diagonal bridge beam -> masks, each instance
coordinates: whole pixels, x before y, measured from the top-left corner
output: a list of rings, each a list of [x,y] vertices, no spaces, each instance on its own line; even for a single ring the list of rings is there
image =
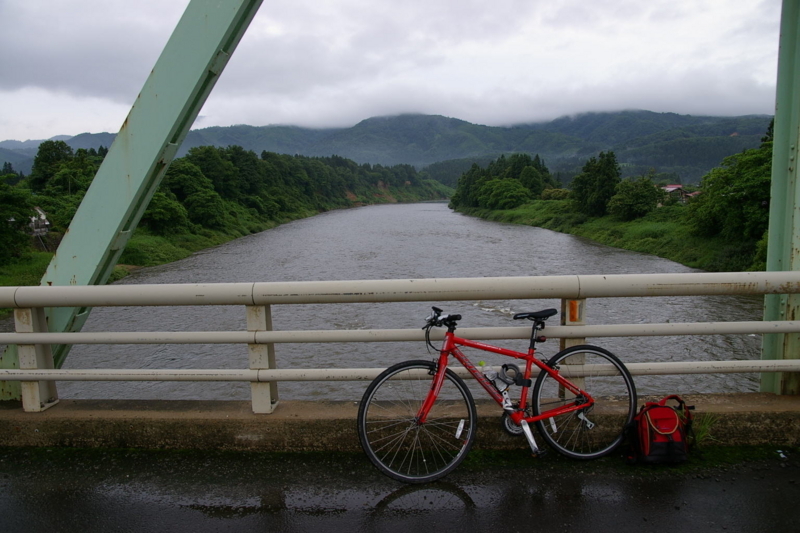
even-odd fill
[[[42,280],[41,285],[102,285],[106,282],[182,142],[261,4],[263,0],[191,0],[126,118],[73,219]],[[88,317],[91,308],[49,308],[44,319],[36,320],[36,326],[54,332],[71,332],[80,330]],[[16,347],[10,347],[0,358],[0,368],[20,368],[19,354]],[[0,382],[0,400],[18,399],[20,394],[19,382]],[[68,344],[53,347],[52,364],[57,368],[62,367],[69,350]]]

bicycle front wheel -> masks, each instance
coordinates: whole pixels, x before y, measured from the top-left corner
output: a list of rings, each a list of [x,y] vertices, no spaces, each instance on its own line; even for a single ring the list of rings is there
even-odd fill
[[[440,392],[424,424],[418,424],[416,416],[429,391],[436,366],[432,361],[414,360],[394,365],[379,375],[366,390],[359,407],[357,426],[360,443],[372,463],[387,476],[406,483],[422,483],[439,479],[452,471],[463,461],[475,438],[477,415],[474,401],[466,385],[455,373],[448,369]]]
[[[633,380],[628,370],[618,358],[606,350],[595,346],[581,345],[568,348],[554,355],[547,364],[552,368],[557,368],[561,375],[594,398],[595,403],[588,407],[563,414],[537,422],[538,429],[549,445],[562,454],[577,459],[592,459],[601,457],[610,453],[622,443],[625,426],[632,421],[636,409],[637,399]],[[535,416],[552,409],[576,402],[576,397],[566,390],[549,374],[542,372],[537,379],[533,391],[533,407]],[[583,400],[577,398],[578,404]]]

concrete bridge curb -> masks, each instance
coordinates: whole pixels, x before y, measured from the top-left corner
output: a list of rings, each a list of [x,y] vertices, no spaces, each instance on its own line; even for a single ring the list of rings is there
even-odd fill
[[[57,405],[41,413],[24,413],[19,403],[0,401],[0,446],[19,447],[76,447],[174,449],[208,449],[248,451],[360,451],[355,425],[357,401],[284,401],[269,415],[253,415],[249,401],[76,400],[62,400]],[[710,430],[716,445],[755,445],[800,446],[800,396],[780,396],[767,393],[686,395],[687,403],[696,405],[696,416],[710,415],[715,419]],[[479,431],[475,444],[478,449],[524,449],[527,445],[524,439],[508,436],[501,428],[497,405],[479,403]]]

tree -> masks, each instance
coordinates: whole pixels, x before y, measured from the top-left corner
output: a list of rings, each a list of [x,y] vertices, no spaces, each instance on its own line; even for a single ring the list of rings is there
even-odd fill
[[[494,179],[485,183],[480,189],[478,201],[480,206],[490,209],[512,209],[532,200],[532,197],[528,189],[515,179],[506,178],[504,179]]]
[[[175,199],[174,195],[169,195],[157,190],[154,194],[140,222],[150,228],[154,233],[161,234],[165,234],[171,232],[179,232],[188,226],[188,214],[186,208]]]
[[[489,178],[488,171],[484,171],[478,164],[474,163],[468,171],[462,175],[459,181],[455,192],[451,198],[450,205],[455,208],[462,207],[479,207],[478,197],[481,187]]]
[[[74,155],[72,148],[63,141],[55,141],[50,140],[40,143],[36,157],[35,156],[30,178],[31,189],[35,191],[43,190],[46,184],[61,168],[62,164],[72,159]]]
[[[616,194],[608,201],[608,213],[624,221],[630,221],[644,216],[655,209],[663,198],[663,193],[646,175],[634,180],[623,180],[616,186]]]
[[[690,219],[695,233],[706,236],[718,235],[727,240],[739,242],[746,241],[755,242],[762,238],[768,226],[771,178],[772,142],[767,140],[757,149],[752,149],[724,159],[720,167],[714,169],[701,180],[701,194],[689,204]]]
[[[191,195],[201,191],[214,191],[214,187],[212,181],[204,175],[200,168],[185,158],[180,158],[173,161],[167,171],[160,187],[162,191],[171,193],[178,201],[183,202]]]
[[[13,165],[9,162],[4,162],[3,167],[1,172],[0,170],[0,182],[5,183],[12,186],[17,184],[24,178],[24,174],[21,172],[17,172],[13,169]]]
[[[590,216],[604,216],[607,212],[607,205],[612,196],[616,193],[616,187],[620,180],[621,171],[613,151],[601,152],[597,158],[591,157],[583,167],[582,172],[573,178],[571,185],[572,192],[571,196],[580,212]]]
[[[29,249],[30,239],[26,232],[31,217],[35,215],[35,211],[32,209],[30,197],[26,192],[10,186],[4,183],[0,183],[0,251],[0,265],[9,263],[15,258],[20,256]]]
[[[222,198],[236,200],[241,195],[242,185],[237,167],[225,157],[226,153],[224,149],[211,146],[202,146],[190,149],[186,159],[198,167],[204,175],[212,181],[214,189]]]
[[[533,166],[527,166],[521,171],[519,178],[520,183],[530,191],[533,198],[538,198],[549,184],[546,183],[542,173]]]
[[[223,200],[214,190],[202,190],[187,197],[184,203],[189,219],[193,222],[208,228],[220,229],[224,227],[226,220],[225,205]]]
[[[456,190],[451,199],[450,206],[455,209],[462,207],[485,207],[490,195],[483,189],[489,182],[499,180],[512,180],[522,185],[525,191],[521,197],[521,201],[517,205],[539,197],[544,190],[550,188],[558,186],[558,182],[553,177],[541,158],[537,155],[532,159],[528,153],[515,153],[506,158],[504,154],[495,160],[491,161],[484,171],[477,163],[473,163],[470,169],[462,175],[458,182]],[[512,185],[503,184],[507,192]],[[483,203],[479,200],[479,196],[484,196]],[[515,186],[513,190],[523,190]],[[498,184],[494,184],[489,187],[492,189]]]

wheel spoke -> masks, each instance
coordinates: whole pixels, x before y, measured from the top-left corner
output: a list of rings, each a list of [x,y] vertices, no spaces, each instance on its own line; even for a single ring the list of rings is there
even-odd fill
[[[432,373],[435,364],[425,361],[409,361],[392,367],[380,375],[368,388],[359,407],[358,424],[359,439],[368,457],[382,472],[398,480],[414,483],[430,481],[440,478],[451,471],[463,460],[475,437],[476,412],[471,395],[463,381],[448,370],[439,397],[432,407],[424,424],[418,424],[416,420],[417,411],[430,390],[430,379],[399,380],[403,374],[422,369]],[[459,437],[456,432],[463,420],[463,428]]]
[[[546,441],[560,453],[574,458],[585,459],[600,457],[612,452],[621,442],[623,430],[636,412],[636,393],[632,378],[622,363],[612,354],[601,348],[590,346],[575,346],[557,354],[547,363],[552,367],[562,368],[565,378],[575,373],[582,389],[592,396],[595,403],[582,410],[574,411],[553,417],[555,429],[548,419],[536,423]],[[537,378],[533,393],[534,411],[537,415],[554,408],[571,405],[575,400],[551,375],[544,373]],[[585,369],[598,369],[596,373],[586,372]],[[591,412],[591,418],[586,417]]]

